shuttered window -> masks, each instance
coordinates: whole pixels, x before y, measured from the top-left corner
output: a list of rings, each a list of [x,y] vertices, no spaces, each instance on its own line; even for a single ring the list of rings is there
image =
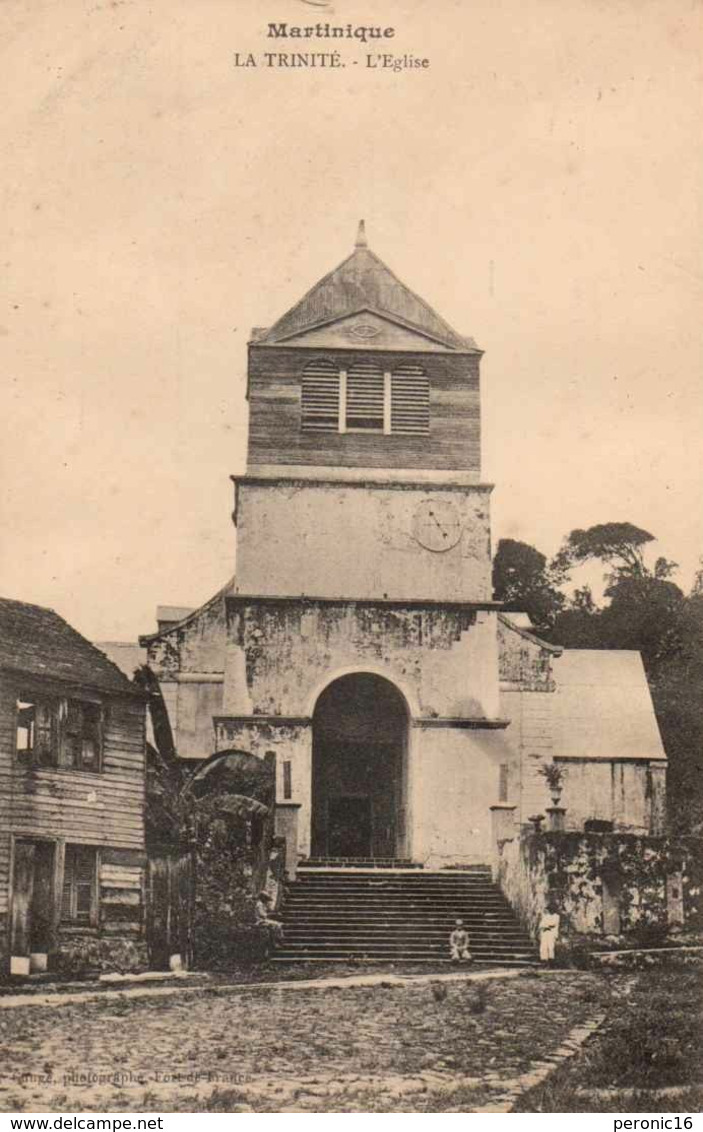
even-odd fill
[[[70,699],[36,698],[23,695],[17,702],[16,746],[18,758],[29,765],[67,767],[79,770],[99,771],[101,766],[104,708],[98,703]]]
[[[324,360],[310,362],[304,371],[302,383],[302,426],[303,430],[324,431],[339,431],[340,395],[340,376],[338,368],[334,363]]]
[[[17,704],[17,749],[18,757],[29,764],[36,764],[40,766],[51,766],[55,762],[56,748],[56,733],[55,722],[57,707],[57,701],[46,699],[36,699],[22,696]]]
[[[370,361],[355,364],[347,371],[346,398],[346,430],[351,431],[359,430],[384,432],[384,373],[378,364]]]
[[[60,761],[61,765],[86,770],[99,770],[102,741],[102,712],[99,704],[74,700],[66,700],[61,703],[61,752]]]
[[[420,365],[409,363],[396,367],[391,376],[391,432],[398,434],[425,434],[429,432],[429,385],[427,377]]]
[[[362,432],[408,435],[421,435],[429,433],[430,416],[429,405],[429,381],[421,365],[409,362],[399,365],[390,373],[385,371],[382,364],[371,359],[355,362],[347,371],[329,359],[311,361],[303,372],[301,395],[301,428],[307,431]]]
[[[91,846],[67,845],[65,851],[64,874],[61,919],[66,922],[93,923],[97,917],[97,850]]]

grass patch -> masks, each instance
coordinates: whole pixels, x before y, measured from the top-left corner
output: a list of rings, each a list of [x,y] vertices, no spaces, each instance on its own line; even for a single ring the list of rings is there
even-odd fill
[[[614,982],[612,999],[606,1023],[577,1056],[564,1063],[546,1082],[524,1094],[514,1108],[519,1112],[595,1112],[698,1111],[703,1100],[703,1024],[701,970],[668,970],[661,967]],[[657,1090],[666,1090],[659,1097]]]

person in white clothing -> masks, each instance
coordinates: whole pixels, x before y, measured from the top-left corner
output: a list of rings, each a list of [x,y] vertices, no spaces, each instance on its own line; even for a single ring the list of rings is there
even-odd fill
[[[540,961],[552,963],[555,957],[555,946],[558,938],[560,919],[553,903],[549,903],[541,916],[539,925]]]

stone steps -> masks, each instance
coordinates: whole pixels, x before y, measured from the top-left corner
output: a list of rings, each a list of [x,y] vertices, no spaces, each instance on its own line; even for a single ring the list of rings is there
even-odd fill
[[[501,965],[528,965],[536,962],[535,948],[516,920],[502,893],[492,882],[487,867],[430,873],[421,869],[389,869],[382,875],[372,869],[325,868],[321,866],[301,873],[289,893],[283,912],[284,939],[273,957],[278,960],[345,961],[442,962],[448,958],[448,939],[457,917],[462,919],[470,936],[470,950],[476,962]]]
[[[276,961],[286,962],[297,961],[304,962],[310,959],[323,960],[369,961],[399,963],[430,962],[440,963],[451,962],[445,948],[440,952],[424,948],[420,949],[400,948],[373,949],[333,947],[304,948],[283,946],[277,950],[272,958]],[[492,966],[538,966],[538,961],[533,951],[516,951],[498,954],[494,952],[472,953],[474,962]]]
[[[467,911],[480,906],[482,912],[489,912],[498,915],[505,911],[505,904],[497,898],[475,894],[458,893],[452,896],[439,896],[434,898],[429,894],[421,901],[416,894],[400,895],[394,898],[369,898],[335,891],[325,898],[306,898],[296,893],[288,902],[288,907],[295,909],[307,909],[313,911],[325,911],[332,905],[344,906],[345,910],[367,911],[371,914],[383,911],[389,914],[415,911],[421,915],[432,909],[438,914],[461,915],[454,910],[461,907]]]
[[[322,937],[316,940],[302,940],[295,938],[286,939],[283,945],[284,950],[298,952],[303,957],[305,953],[331,953],[342,952],[351,954],[379,956],[389,954],[410,958],[414,955],[443,958],[449,955],[446,941],[398,940],[393,942],[359,938],[342,939]],[[533,957],[533,953],[528,946],[517,944],[511,945],[492,942],[481,944],[471,942],[471,953],[474,958],[490,960],[495,959],[526,958]]]
[[[396,879],[392,881],[378,878],[368,878],[344,877],[340,874],[326,882],[322,883],[322,878],[315,884],[309,878],[296,882],[294,892],[323,895],[332,891],[342,891],[346,893],[358,893],[383,895],[396,892],[405,893],[451,893],[465,891],[475,893],[495,893],[495,886],[489,881],[482,879],[474,881],[458,882],[438,880],[434,882],[427,878],[420,881],[411,880],[404,883]]]
[[[456,916],[405,916],[387,917],[353,916],[347,913],[336,915],[311,915],[307,913],[295,916],[287,909],[286,917],[288,921],[311,930],[338,929],[350,924],[363,928],[383,930],[401,930],[405,927],[409,930],[420,928],[437,931],[444,931],[453,928]],[[479,912],[461,917],[468,931],[471,926],[475,931],[484,930],[494,932],[512,930],[520,931],[514,920],[506,916],[498,918],[482,917]]]
[[[351,869],[358,868],[366,870],[371,869],[395,869],[422,870],[422,865],[403,858],[309,858],[299,867],[299,871],[303,872],[308,869]]]
[[[356,952],[349,954],[332,954],[325,952],[318,954],[294,952],[280,949],[271,958],[271,962],[286,963],[351,963],[361,962],[368,965],[381,964],[396,966],[405,964],[420,965],[432,965],[433,968],[439,965],[451,966],[451,960],[445,956],[429,956],[423,955],[411,957],[360,955]],[[494,968],[539,966],[538,961],[531,955],[529,959],[475,959],[475,966]]]

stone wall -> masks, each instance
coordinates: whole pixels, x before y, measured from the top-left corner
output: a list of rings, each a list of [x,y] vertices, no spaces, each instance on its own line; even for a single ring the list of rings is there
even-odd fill
[[[213,718],[222,712],[225,662],[226,634],[225,600],[232,587],[231,583],[181,624],[161,633],[141,638],[141,642],[147,649],[147,663],[158,679],[171,726],[178,755],[182,758],[205,758],[215,750]]]
[[[293,722],[273,719],[266,720],[219,718],[215,722],[217,750],[225,750],[233,748],[251,753],[262,759],[270,751],[276,755],[276,796],[279,801],[299,806],[298,831],[298,848],[301,856],[308,856],[310,852],[311,822],[312,742],[312,727],[310,721]],[[286,795],[284,784],[284,767],[287,762],[288,766],[290,797]]]
[[[508,794],[503,800],[516,805],[516,820],[524,823],[531,814],[542,812],[549,803],[549,796],[545,781],[539,772],[543,765],[552,761],[555,754],[554,733],[554,684],[552,660],[562,650],[541,641],[512,623],[507,615],[497,614],[498,655],[500,686],[500,716],[511,722],[504,736],[510,749]]]
[[[237,589],[243,594],[277,596],[452,601],[488,601],[492,599],[489,519],[490,487],[394,483],[382,484],[311,481],[302,478],[277,481],[245,479],[239,481],[237,505]],[[449,543],[441,554],[432,549],[432,506],[440,508]]]
[[[495,613],[459,608],[384,607],[372,603],[264,600],[231,597],[228,602],[229,633],[225,709],[216,722],[218,749],[233,746],[260,755],[269,749],[275,751],[281,769],[287,762],[291,796],[283,796],[279,777],[278,799],[299,804],[299,846],[302,854],[309,852],[311,824],[312,717],[320,693],[337,677],[359,671],[388,678],[404,696],[408,717],[406,760],[408,795],[404,826],[407,832],[406,854],[430,864],[486,862],[490,853],[489,806],[498,800],[501,770],[512,759],[498,715]]]
[[[59,949],[52,959],[52,968],[63,974],[78,977],[97,971],[104,973],[110,972],[131,973],[146,971],[149,967],[146,943],[145,939],[135,939],[129,936],[105,938],[101,935],[92,935],[88,933],[62,931],[59,938]]]
[[[539,920],[546,907],[548,890],[548,877],[543,843],[541,838],[516,836],[498,843],[494,875],[508,901],[522,923],[533,938],[537,939]]]
[[[703,851],[699,841],[627,834],[541,833],[523,830],[522,835],[499,845],[496,872],[503,891],[524,924],[536,938],[538,922],[548,900],[553,900],[561,917],[560,933],[564,944],[584,939],[606,940],[616,946],[618,940],[645,940],[687,929],[694,931],[703,928]]]
[[[499,796],[500,767],[506,762],[506,746],[503,732],[432,726],[414,728],[410,737],[408,815],[410,856],[430,868],[467,864],[484,864],[490,859],[491,843],[490,808]]]
[[[507,689],[518,689],[522,691],[553,692],[556,686],[554,681],[552,667],[552,658],[560,653],[561,649],[538,641],[535,637],[527,633],[511,623],[507,614],[498,616],[499,664],[499,674],[501,685]]]
[[[366,671],[386,677],[404,694],[410,714],[421,717],[495,718],[498,714],[497,658],[494,614],[455,607],[433,608],[406,607],[390,608],[372,603],[258,600],[232,597],[228,603],[228,657],[223,716],[248,715],[309,716],[321,691],[336,677],[354,671]]]

